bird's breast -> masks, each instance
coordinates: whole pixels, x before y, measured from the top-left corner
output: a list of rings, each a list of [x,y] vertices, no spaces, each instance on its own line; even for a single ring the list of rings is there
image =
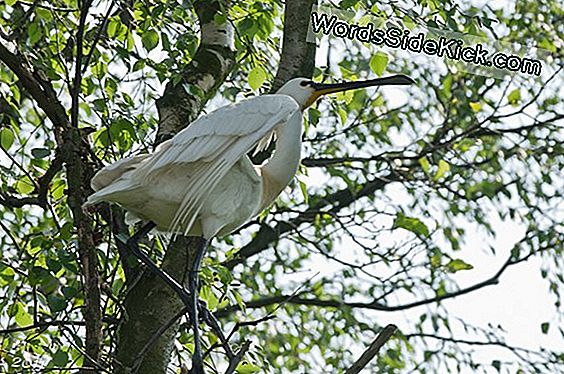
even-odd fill
[[[200,214],[200,219],[203,231],[211,232],[216,231],[220,236],[225,235],[235,230],[256,215],[261,200],[262,190],[262,180],[255,170],[252,164],[248,158],[244,157],[234,165],[208,196]]]

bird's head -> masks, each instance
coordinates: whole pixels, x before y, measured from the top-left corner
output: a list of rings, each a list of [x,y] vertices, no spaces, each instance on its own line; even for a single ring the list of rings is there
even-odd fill
[[[360,88],[387,85],[409,85],[415,83],[412,79],[404,75],[395,75],[391,76],[361,81],[334,83],[327,84],[314,82],[310,79],[304,78],[294,78],[284,84],[277,92],[277,94],[287,95],[296,100],[303,110],[312,104],[320,97],[327,94],[351,90]]]

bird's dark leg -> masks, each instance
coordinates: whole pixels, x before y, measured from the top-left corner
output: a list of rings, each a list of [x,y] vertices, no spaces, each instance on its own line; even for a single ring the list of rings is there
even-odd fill
[[[160,269],[150,258],[147,254],[140,250],[138,243],[140,238],[148,233],[156,226],[153,222],[149,222],[127,240],[127,245],[135,256],[149,268],[153,274],[159,277],[170,287],[177,293],[180,298],[189,309],[194,309],[192,306],[192,298],[180,284],[168,274]]]
[[[196,249],[196,254],[189,273],[188,285],[189,291],[192,297],[192,305],[198,305],[198,273],[200,266],[208,245],[209,241],[201,237]],[[200,340],[198,317],[198,308],[190,308],[190,318],[192,323],[194,338],[194,351],[192,359],[192,367],[191,374],[204,374],[202,352]]]
[[[189,293],[174,279],[168,274],[160,269],[150,258],[147,254],[140,250],[138,243],[139,239],[148,233],[156,226],[153,222],[149,222],[127,240],[127,245],[135,256],[149,268],[154,274],[162,279],[167,285],[173,289],[188,308],[189,314],[193,329],[195,346],[193,357],[193,365],[190,374],[204,374],[202,353],[200,341],[198,322],[198,309],[202,307],[204,315],[212,327],[218,328],[218,323],[214,316],[206,309],[205,305],[200,305],[198,295],[198,273],[202,260],[207,248],[209,241],[203,238],[197,238],[201,241],[197,244],[196,255],[190,269],[188,283]],[[222,335],[222,340],[226,340]]]

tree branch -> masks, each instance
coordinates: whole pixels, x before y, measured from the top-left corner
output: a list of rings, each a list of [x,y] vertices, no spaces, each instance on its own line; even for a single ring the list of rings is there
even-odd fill
[[[76,34],[76,49],[75,70],[75,74],[73,84],[70,90],[71,94],[71,125],[78,128],[79,96],[81,87],[82,77],[83,41],[84,37],[86,20],[92,0],[84,0],[80,10],[79,22]]]
[[[468,287],[442,295],[424,299],[408,303],[396,305],[387,305],[380,302],[376,299],[370,302],[347,302],[342,300],[330,299],[307,298],[303,297],[287,295],[280,295],[261,298],[249,301],[245,304],[247,309],[253,309],[265,307],[274,304],[282,303],[282,302],[291,304],[338,308],[346,307],[391,312],[399,311],[408,309],[461,296],[485,287],[497,284],[501,275],[511,266],[526,261],[536,253],[552,248],[548,246],[542,248],[535,252],[530,252],[528,255],[515,259],[512,253],[505,262],[492,277]],[[234,305],[219,310],[215,313],[218,318],[225,317],[240,308]],[[527,238],[527,236],[514,246],[516,248],[522,244]]]
[[[345,374],[358,374],[364,368],[368,365],[370,361],[374,358],[381,348],[390,338],[397,329],[396,325],[389,324],[379,333],[375,339],[356,362],[347,370],[346,370]]]
[[[381,161],[387,160],[386,155],[376,155],[371,157],[355,157],[351,156],[345,157],[335,157],[331,158],[325,157],[315,158],[313,157],[301,159],[301,164],[307,167],[325,167],[342,164],[353,162],[360,162]]]
[[[19,198],[8,195],[0,191],[0,205],[4,206],[8,208],[19,208],[23,207],[27,205],[34,205],[41,206],[38,197],[27,197]]]
[[[250,243],[242,247],[240,251],[236,253],[234,258],[224,263],[224,266],[231,268],[239,264],[269,248],[270,245],[278,240],[281,235],[290,231],[298,228],[301,224],[313,222],[316,216],[327,207],[332,205],[327,213],[336,213],[362,197],[373,195],[375,191],[380,190],[389,183],[400,180],[400,175],[394,174],[389,174],[384,177],[377,177],[363,185],[358,191],[354,192],[347,188],[342,189],[338,191],[319,198],[316,203],[312,204],[308,209],[301,213],[296,217],[286,222],[280,222],[273,228],[265,224],[262,225],[257,234]],[[312,201],[317,199],[311,198]]]
[[[69,125],[69,119],[64,108],[58,99],[53,88],[50,83],[40,78],[41,73],[32,73],[20,57],[8,50],[5,46],[0,43],[0,59],[18,78],[22,85],[45,113],[54,125],[64,127]]]
[[[245,341],[239,350],[235,355],[234,357],[230,359],[230,362],[225,374],[230,374],[235,373],[235,371],[240,363],[244,357],[244,356],[249,349],[251,345],[251,341]]]
[[[72,102],[73,126],[56,94],[51,82],[43,78],[44,74],[39,71],[33,72],[27,68],[23,59],[8,50],[4,45],[0,44],[0,61],[7,65],[18,78],[21,84],[37,103],[54,125],[54,132],[61,154],[61,160],[66,166],[68,186],[68,203],[71,210],[78,237],[78,252],[84,278],[85,306],[83,313],[86,321],[86,340],[85,347],[86,353],[85,368],[98,365],[92,361],[98,359],[101,337],[101,317],[98,260],[92,234],[91,219],[82,212],[82,204],[89,193],[88,181],[93,173],[85,160],[88,154],[78,127],[78,92],[80,88],[80,74],[75,77]],[[50,174],[55,174],[58,166],[58,160]],[[79,34],[84,32],[84,20],[79,30]],[[46,193],[46,186],[37,192]],[[88,0],[85,4],[86,10],[90,2]],[[85,19],[86,15],[81,15],[81,19]],[[77,63],[81,62],[77,55]],[[86,13],[84,8],[80,11]]]
[[[18,327],[9,328],[0,330],[0,334],[9,334],[19,332],[27,331],[35,329],[44,329],[49,327],[66,326],[85,326],[87,322],[83,321],[76,321],[56,320],[51,321],[44,321],[35,323],[31,325]],[[107,316],[103,318],[104,323],[115,324],[119,321],[111,317]]]
[[[298,77],[306,77],[311,78],[314,72],[316,47],[315,43],[310,43],[306,41],[307,34],[310,18],[310,11],[313,5],[317,4],[317,0],[293,0],[285,2],[284,21],[284,30],[282,48],[279,64],[276,75],[272,83],[270,93],[275,93],[284,83],[293,78]],[[248,156],[254,164],[259,165],[271,156],[275,148],[275,143],[271,142],[267,148],[259,153],[249,152]]]
[[[34,192],[38,194],[37,199],[40,205],[45,208],[47,205],[47,196],[49,188],[51,182],[55,176],[62,168],[63,161],[59,151],[57,149],[55,156],[48,169],[38,180],[38,185]]]

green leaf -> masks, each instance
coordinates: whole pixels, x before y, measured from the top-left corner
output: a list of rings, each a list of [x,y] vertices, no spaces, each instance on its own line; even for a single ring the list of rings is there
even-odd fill
[[[0,145],[4,150],[8,150],[10,148],[14,141],[14,135],[11,129],[7,128],[4,128],[0,130]]]
[[[198,98],[203,98],[205,97],[205,93],[199,86],[192,84],[185,83],[184,85],[183,83],[183,87],[187,93],[193,96],[200,97]]]
[[[79,293],[78,289],[77,289],[73,287],[68,287],[64,286],[66,287],[62,287],[62,292],[64,296],[68,299],[71,299],[78,295]]]
[[[476,142],[472,139],[466,138],[464,139],[463,139],[459,142],[455,144],[454,145],[454,149],[458,150],[461,152],[465,152],[469,150],[475,143]]]
[[[242,297],[238,291],[233,290],[232,293],[239,308],[244,312],[246,309],[246,305],[242,298]]]
[[[248,77],[248,82],[250,86],[253,90],[256,90],[262,86],[266,79],[266,73],[262,67],[258,66],[257,66],[250,71]]]
[[[135,41],[131,32],[129,31],[127,32],[126,41],[126,45],[127,51],[132,51],[135,45]]]
[[[342,125],[344,126],[346,123],[348,114],[346,110],[341,107],[339,107],[338,110],[339,117]]]
[[[545,49],[550,51],[551,52],[556,53],[557,49],[558,51],[557,46],[549,39],[545,38],[538,42],[537,44],[539,48]]]
[[[153,30],[149,30],[145,32],[144,32],[142,36],[142,43],[146,50],[150,51],[156,47],[158,45],[159,41],[159,36],[157,32]]]
[[[550,325],[549,322],[545,322],[541,324],[541,330],[543,334],[547,334],[549,330]]]
[[[443,88],[442,90],[444,94],[448,97],[450,97],[452,93],[451,90],[451,89],[453,78],[451,74],[450,74],[448,75],[447,75],[443,82]]]
[[[11,6],[12,6],[19,0],[5,0],[6,5]]]
[[[59,312],[65,309],[67,305],[67,303],[66,299],[56,295],[48,295],[47,298],[48,304],[52,312]]]
[[[507,98],[510,105],[516,106],[519,102],[521,99],[521,94],[519,89],[514,89],[514,90],[510,92]]]
[[[108,36],[111,38],[113,38],[116,34],[119,29],[121,23],[119,19],[115,18],[108,23],[107,32]]]
[[[25,309],[21,304],[18,310],[18,311],[15,316],[15,321],[18,326],[22,327],[31,325],[33,323],[33,319],[32,317]]]
[[[428,227],[420,220],[417,218],[408,217],[401,213],[398,213],[392,227],[393,229],[398,228],[402,228],[412,232],[418,235],[421,235],[427,237],[429,233]]]
[[[14,317],[19,311],[19,310],[24,307],[18,302],[19,303],[12,304],[8,306],[7,311],[7,315],[10,317]]]
[[[472,265],[467,263],[460,259],[455,259],[450,261],[450,262],[446,264],[446,270],[452,273],[454,273],[463,270],[469,270],[474,269]]]
[[[407,15],[403,17],[402,21],[405,26],[410,30],[412,30],[416,27],[416,23],[408,16]]]
[[[29,25],[28,29],[29,43],[32,45],[36,44],[41,38],[43,34],[43,31],[41,27],[35,22],[34,22]]]
[[[339,5],[341,9],[347,9],[352,7],[356,5],[360,0],[342,0]]]
[[[0,285],[4,286],[5,285],[11,283],[13,280],[15,275],[15,271],[11,268],[10,267],[6,267],[5,269],[0,272]]]
[[[474,112],[479,112],[481,110],[482,106],[479,102],[470,102],[469,105]]]
[[[168,35],[164,32],[162,33],[161,34],[161,38],[163,49],[169,51],[171,48],[170,39],[169,41]]]
[[[133,66],[132,71],[133,72],[143,69],[145,66],[146,65],[145,60],[141,59],[135,62]]]
[[[23,194],[28,194],[32,192],[35,188],[34,184],[27,175],[25,175],[16,182],[14,187],[18,193]]]
[[[317,109],[313,107],[310,107],[308,111],[308,115],[309,123],[315,126],[316,125],[319,123],[319,119],[321,115],[321,112]]]
[[[339,101],[344,101],[347,105],[351,103],[354,97],[354,93],[352,90],[350,91],[339,92],[335,94],[335,98]],[[338,109],[342,110],[346,113],[343,108],[340,108]]]
[[[65,191],[66,185],[65,181],[61,179],[59,179],[54,181],[51,187],[51,193],[53,197],[53,199],[58,200],[63,197]]]
[[[50,152],[50,150],[46,148],[34,148],[31,151],[31,155],[32,153],[33,157],[41,159],[49,156]]]
[[[38,266],[31,267],[29,274],[29,283],[34,286],[40,286],[41,290],[46,294],[52,293],[58,288],[59,284],[58,279],[53,276],[50,271],[42,267]]]
[[[226,15],[222,13],[219,13],[214,15],[214,22],[219,25],[225,24],[227,20],[227,16]]]
[[[256,373],[260,371],[260,367],[257,366],[249,363],[248,361],[243,361],[237,366],[236,371],[239,374],[251,374]]]
[[[438,164],[438,169],[433,179],[436,181],[438,180],[446,174],[450,169],[450,165],[446,161],[442,160],[440,160]]]
[[[418,161],[422,169],[425,173],[428,173],[430,169],[430,164],[427,158],[424,156],[425,157],[421,157]]]
[[[201,289],[200,294],[201,299],[205,301],[207,305],[209,310],[214,310],[217,306],[219,301],[209,286],[204,285]]]
[[[233,280],[233,275],[230,270],[223,266],[219,265],[218,265],[217,269],[216,269],[222,283],[227,285],[230,284]]]
[[[249,17],[248,17],[239,22],[238,25],[239,33],[253,39],[258,30],[258,26],[254,19]]]
[[[388,61],[388,57],[385,53],[381,52],[378,52],[372,56],[369,63],[371,69],[376,75],[381,76],[384,71],[385,71]]]
[[[54,366],[59,367],[64,367],[68,364],[69,358],[68,353],[59,349],[53,356],[51,362]]]
[[[430,263],[432,268],[438,268],[441,264],[441,260],[442,256],[439,251],[431,256]]]
[[[305,203],[308,204],[308,196],[307,187],[305,183],[303,181],[299,180],[298,179],[298,183],[302,194],[304,199]]]

